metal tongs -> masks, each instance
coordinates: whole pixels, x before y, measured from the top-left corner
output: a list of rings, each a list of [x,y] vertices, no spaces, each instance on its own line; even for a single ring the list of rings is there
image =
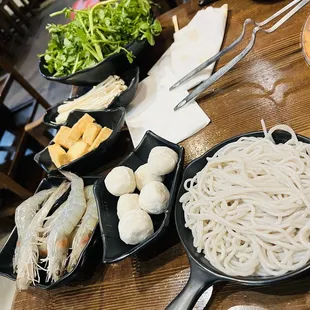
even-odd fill
[[[220,78],[238,63],[242,59],[248,54],[254,45],[257,32],[262,31],[267,34],[272,33],[297,12],[310,1],[310,0],[294,0],[277,12],[262,22],[258,23],[249,18],[244,21],[242,33],[240,35],[235,41],[215,55],[200,65],[185,76],[169,88],[172,90],[176,88],[182,84],[220,58],[225,54],[231,50],[243,39],[245,32],[246,26],[252,22],[255,26],[254,30],[253,28],[251,39],[249,43],[241,52],[241,53],[234,58],[224,66],[222,67],[208,78],[197,85],[190,94],[186,97],[174,107],[174,112],[186,105],[190,101],[195,99],[203,92]],[[296,6],[285,15],[277,22],[271,27],[267,29],[263,29],[262,27],[289,9],[294,6]]]

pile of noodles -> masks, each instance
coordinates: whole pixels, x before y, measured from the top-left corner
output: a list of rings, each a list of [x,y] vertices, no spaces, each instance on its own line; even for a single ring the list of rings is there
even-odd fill
[[[265,130],[265,138],[245,137],[220,149],[212,158],[207,158],[207,165],[191,179],[186,180],[184,185],[187,192],[180,199],[185,215],[186,225],[192,232],[194,245],[199,253],[203,252],[205,256],[214,267],[228,275],[237,276],[246,276],[253,275],[264,276],[269,275],[278,276],[299,268],[305,265],[310,259],[310,145],[299,141],[291,127],[280,125],[272,128],[267,134]],[[283,144],[275,144],[271,135],[277,129],[288,131],[291,135],[291,139]]]

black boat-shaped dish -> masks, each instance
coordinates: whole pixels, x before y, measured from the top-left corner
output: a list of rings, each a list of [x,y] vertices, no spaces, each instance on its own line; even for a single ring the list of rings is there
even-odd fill
[[[114,109],[109,109],[102,111],[88,111],[76,110],[70,114],[65,125],[71,128],[85,113],[87,113],[94,118],[96,122],[103,127],[105,126],[113,130],[113,131],[109,138],[103,142],[94,150],[59,168],[60,169],[82,174],[90,173],[100,167],[106,162],[110,160],[110,156],[109,151],[112,145],[117,141],[125,120],[125,109],[121,107]],[[35,162],[39,164],[47,173],[54,173],[58,171],[58,169],[52,161],[49,154],[48,148],[47,147],[37,154],[34,157]],[[54,143],[51,141],[50,145]]]
[[[100,263],[100,258],[98,261],[98,251],[102,251],[102,241],[101,241],[99,225],[98,224],[90,239],[81,254],[76,265],[71,272],[67,273],[57,281],[53,283],[51,282],[45,282],[46,274],[42,269],[40,272],[40,282],[35,284],[35,287],[38,287],[42,289],[51,289],[60,287],[68,284],[72,282],[80,283],[81,279],[84,277],[92,275],[96,266]],[[17,238],[17,231],[15,227],[3,247],[0,253],[0,275],[1,275],[15,281],[16,279],[16,275],[13,271],[13,264],[12,264]],[[49,177],[42,180],[36,191],[36,192],[56,186],[58,186],[66,179],[63,177]],[[89,177],[83,177],[84,183],[85,186],[94,184],[98,177],[91,176]],[[68,193],[63,195],[55,204],[55,207],[66,200]]]
[[[157,146],[166,146],[174,150],[178,155],[178,161],[175,170],[166,176],[163,182],[170,192],[170,198],[169,205],[165,213],[158,215],[151,215],[154,227],[154,234],[138,245],[126,245],[120,238],[118,230],[117,204],[118,198],[109,193],[106,188],[104,182],[104,178],[98,180],[95,184],[94,189],[96,197],[99,214],[99,221],[104,248],[103,253],[103,263],[113,263],[121,260],[135,253],[157,239],[162,235],[169,224],[171,214],[175,201],[175,199],[182,173],[184,158],[184,148],[176,144],[170,142],[158,136],[151,131],[147,131],[142,140],[135,150],[126,157],[118,166],[128,166],[134,171],[141,165],[147,163],[148,157],[151,149]]]
[[[131,65],[126,56],[126,54],[123,50],[118,53],[113,54],[108,57],[93,67],[78,71],[72,74],[66,76],[58,77],[54,77],[45,67],[46,63],[44,57],[45,56],[41,56],[39,64],[39,69],[40,73],[45,79],[66,84],[80,86],[92,86],[98,84],[109,76],[115,74],[120,74],[128,69]],[[141,40],[135,40],[127,45],[125,48],[135,56],[136,61],[139,55],[148,43],[146,39]]]
[[[127,89],[117,96],[113,100],[106,109],[116,108],[118,107],[122,107],[126,108],[130,104],[134,97],[136,93],[139,81],[139,67],[134,67],[129,69],[125,72],[121,74],[115,73],[122,78],[127,86]],[[47,125],[54,128],[59,128],[62,124],[56,124],[56,118],[58,115],[57,111],[59,106],[64,104],[64,100],[62,101],[47,110],[43,118],[43,122]],[[77,97],[69,98],[65,101],[70,101],[76,99]]]

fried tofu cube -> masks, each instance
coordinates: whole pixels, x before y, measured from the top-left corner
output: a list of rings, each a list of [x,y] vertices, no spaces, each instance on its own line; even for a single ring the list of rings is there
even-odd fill
[[[89,123],[93,123],[95,120],[94,118],[89,115],[90,114],[85,113],[78,121],[78,122],[74,124],[70,131],[69,136],[69,138],[75,141],[78,141],[83,134],[86,128]]]
[[[93,143],[90,147],[88,151],[90,151],[98,147],[103,141],[107,140],[112,133],[113,132],[110,128],[106,127],[103,127]]]
[[[55,137],[53,141],[63,147],[67,149],[71,148],[76,141],[77,143],[77,140],[70,139],[69,136],[69,135],[71,128],[70,128],[66,126],[61,126]]]
[[[83,133],[79,131],[78,127],[76,123],[70,130],[69,135],[68,134],[69,139],[73,140],[77,142],[78,142],[78,141],[81,137]]]
[[[88,152],[89,145],[83,141],[81,140],[79,140],[69,149],[67,153],[69,158],[70,162],[82,156]]]
[[[99,124],[95,123],[89,123],[86,128],[83,134],[83,136],[82,140],[88,144],[88,145],[92,145],[95,139],[102,128]]]
[[[58,168],[70,162],[67,154],[65,150],[58,144],[57,143],[49,146],[48,147],[49,154],[50,156],[52,161],[55,165]]]

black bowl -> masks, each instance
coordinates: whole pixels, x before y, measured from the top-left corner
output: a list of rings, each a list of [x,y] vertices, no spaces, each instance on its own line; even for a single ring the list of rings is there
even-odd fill
[[[176,144],[170,142],[158,136],[151,131],[147,131],[142,140],[135,150],[126,157],[118,166],[128,166],[135,171],[141,165],[146,164],[151,149],[157,146],[166,146],[172,149],[178,153],[178,161],[176,169],[171,173],[165,176],[164,182],[170,193],[169,206],[165,213],[158,215],[151,215],[154,226],[154,234],[138,245],[126,245],[120,238],[118,230],[118,226],[119,220],[117,216],[117,204],[118,198],[109,193],[106,188],[104,182],[104,178],[100,179],[95,183],[94,190],[96,194],[97,204],[99,212],[99,220],[104,248],[103,255],[103,263],[113,263],[121,260],[135,253],[140,250],[163,234],[166,228],[169,224],[170,216],[173,208],[178,187],[183,167],[184,157],[184,148]]]
[[[97,260],[97,264],[101,262],[97,259],[98,256],[98,252],[102,247],[102,241],[101,241],[99,225],[98,224],[93,233],[91,238],[82,252],[77,263],[77,264],[71,272],[66,274],[60,279],[53,283],[49,282],[45,284],[46,273],[40,270],[40,277],[41,281],[34,286],[44,289],[48,289],[57,288],[75,281],[80,282],[82,276],[84,276],[88,272],[90,276],[94,271],[94,262]],[[15,226],[0,253],[0,275],[4,276],[12,280],[16,280],[16,275],[13,271],[13,267],[12,263],[17,239],[17,230]],[[37,189],[36,192],[56,186],[58,186],[66,179],[63,177],[49,177],[42,180]],[[91,177],[83,177],[84,183],[86,185],[94,184],[99,177],[89,176]],[[69,191],[63,195],[55,205],[63,203],[68,194]]]
[[[108,57],[104,60],[93,67],[78,71],[73,74],[61,77],[56,77],[52,76],[48,70],[44,67],[46,63],[45,62],[44,56],[41,56],[39,64],[39,70],[41,75],[47,80],[59,82],[65,84],[81,86],[92,86],[98,84],[109,76],[115,74],[120,73],[125,71],[132,66],[129,62],[124,51],[122,51]],[[132,52],[136,59],[148,43],[146,39],[141,40],[136,40],[126,46],[127,50]]]
[[[109,152],[110,148],[117,140],[124,124],[125,114],[125,109],[121,107],[116,109],[109,109],[102,111],[88,111],[76,110],[70,113],[65,126],[72,127],[86,112],[93,117],[97,123],[103,127],[105,126],[113,130],[112,134],[107,140],[100,144],[97,148],[75,160],[66,165],[62,165],[61,169],[82,174],[90,173],[100,167],[107,161],[110,159]],[[47,147],[34,156],[34,160],[48,173],[58,172],[58,168],[54,164],[51,159]]]
[[[126,108],[131,102],[136,94],[137,88],[139,81],[139,67],[133,67],[122,74],[118,74],[124,81],[128,88],[115,98],[107,108],[111,108],[122,107]],[[42,121],[47,125],[54,128],[59,128],[62,124],[56,124],[55,120],[58,115],[57,109],[61,105],[65,103],[62,101],[49,109],[46,112]],[[70,101],[73,100],[77,97],[66,99]]]

